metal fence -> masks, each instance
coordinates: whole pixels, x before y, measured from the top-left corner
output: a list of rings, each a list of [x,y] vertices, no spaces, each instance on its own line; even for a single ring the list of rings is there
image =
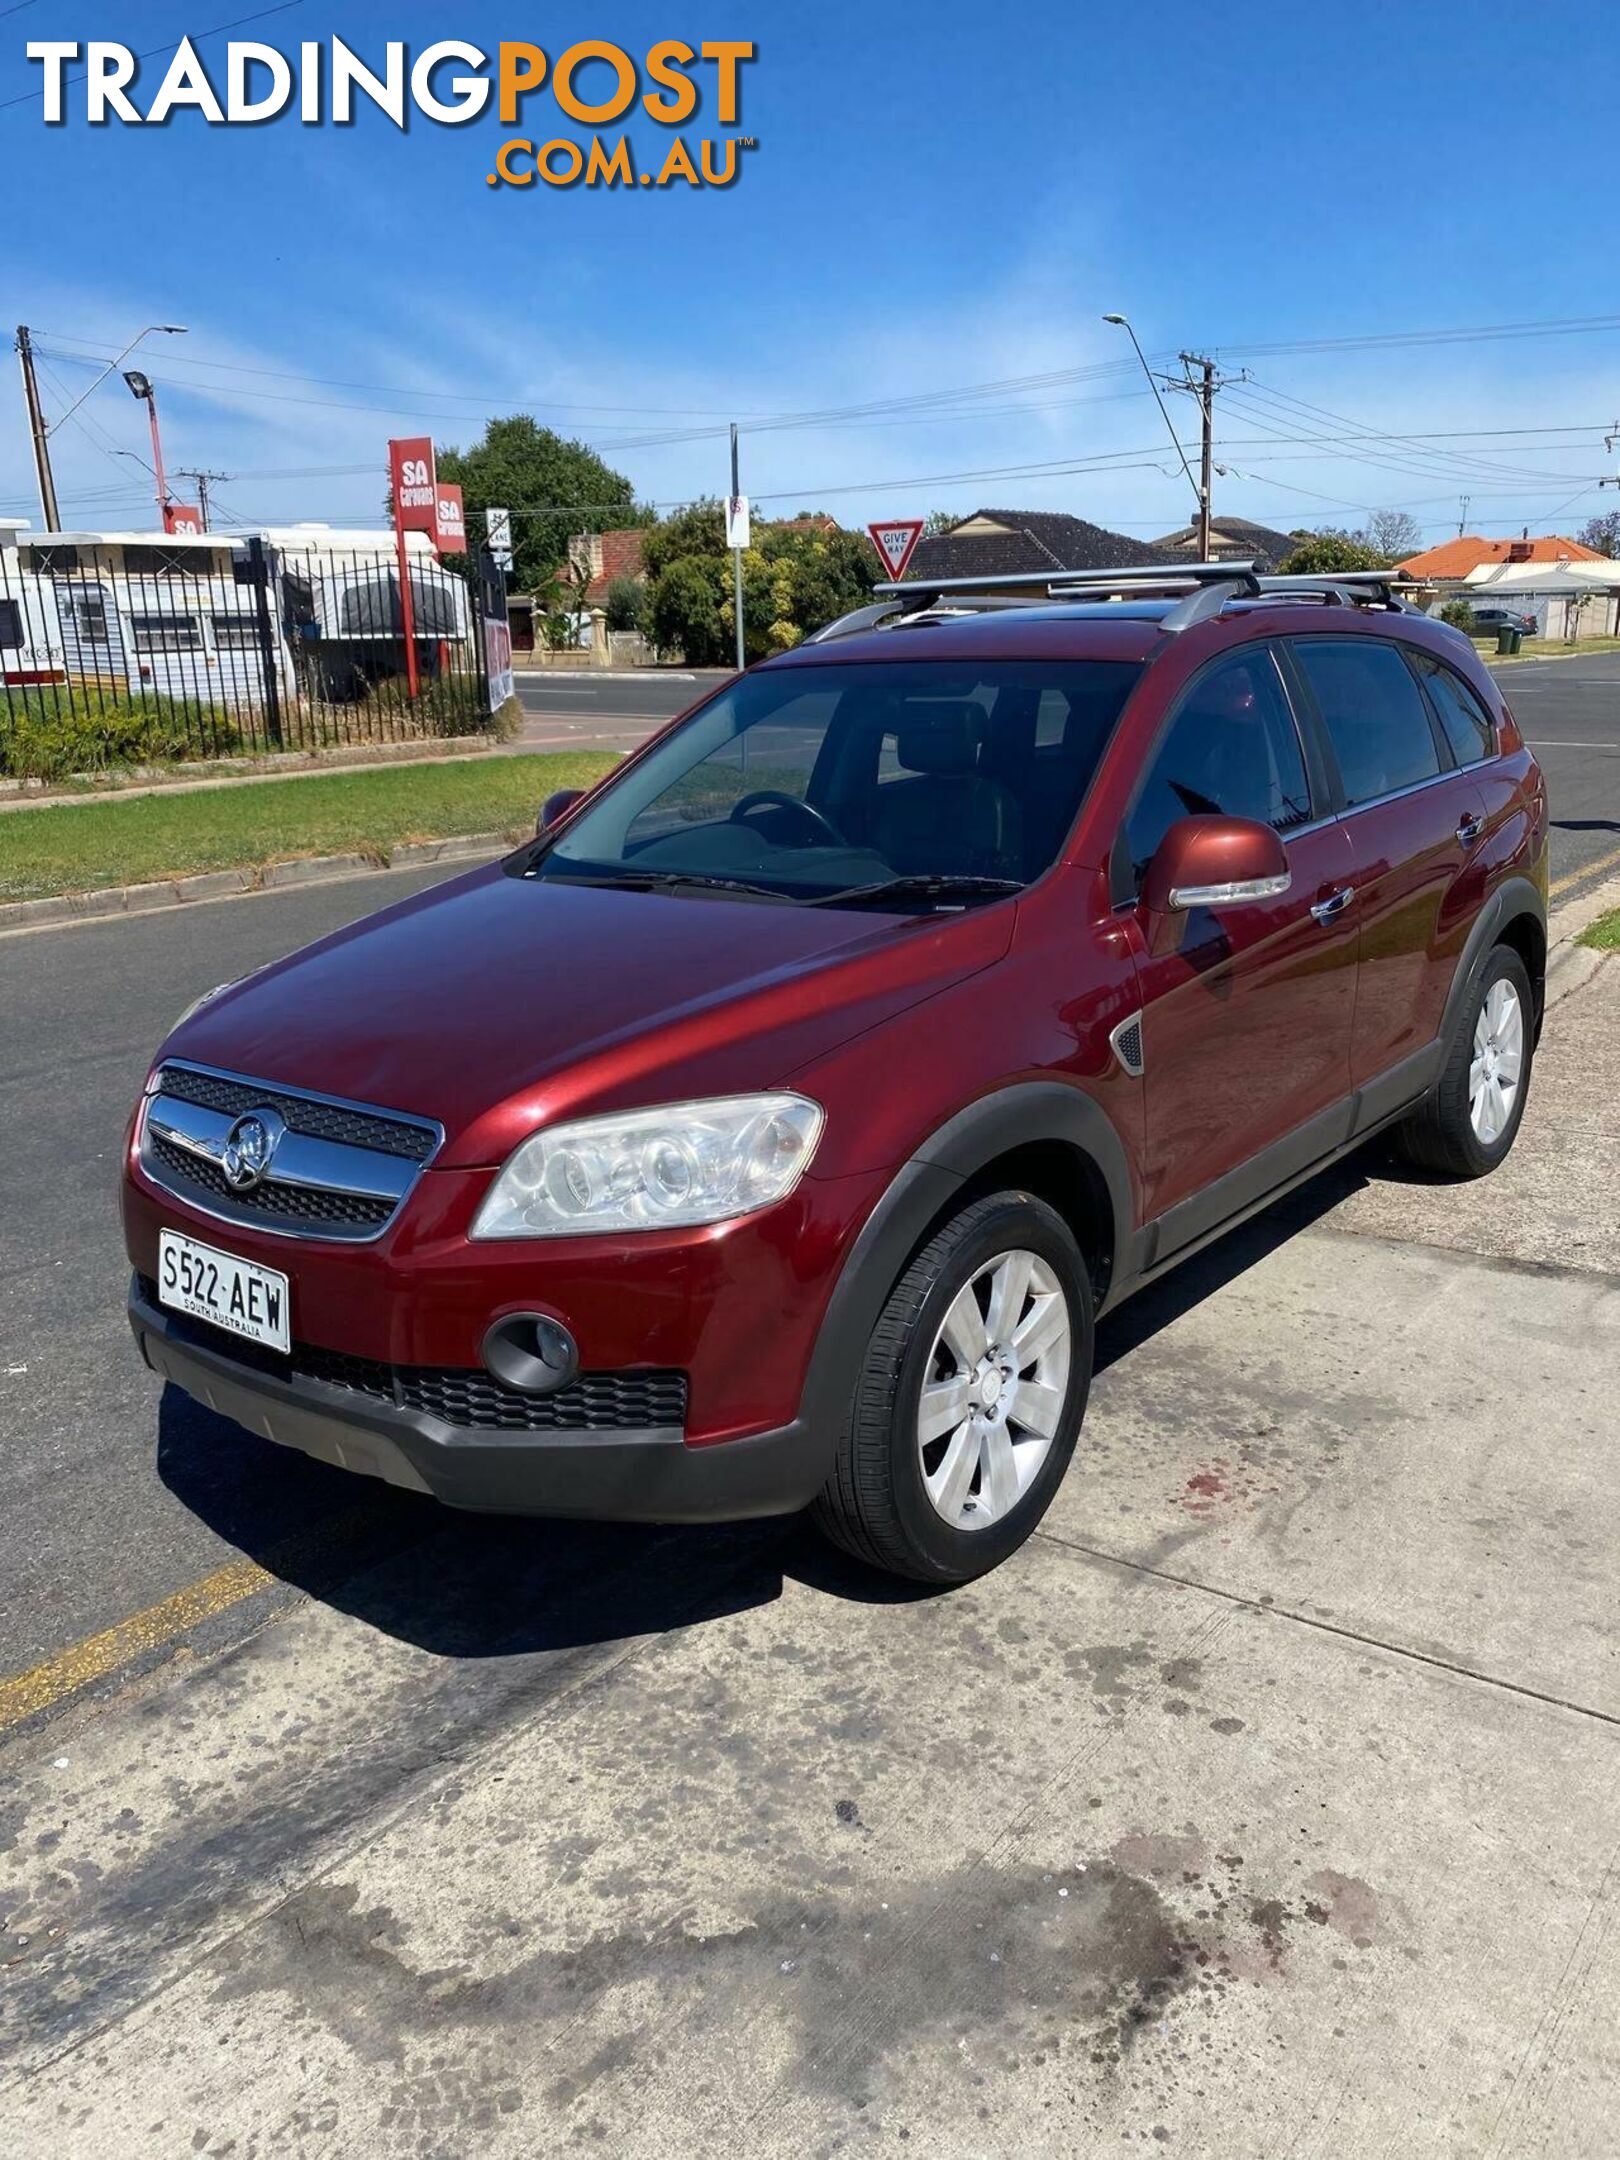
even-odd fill
[[[157,760],[235,756],[481,732],[491,724],[478,581],[461,577],[427,552],[412,551],[407,571],[413,635],[407,648],[397,559],[377,549],[285,548],[219,535],[179,542],[34,542],[0,550],[0,775],[46,778]]]

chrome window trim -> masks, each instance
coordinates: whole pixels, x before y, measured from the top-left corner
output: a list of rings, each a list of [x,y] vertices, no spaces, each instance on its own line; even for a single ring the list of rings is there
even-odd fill
[[[443,1145],[445,1130],[437,1120],[176,1057],[159,1058],[143,1091],[135,1139],[141,1173],[153,1186],[189,1210],[221,1224],[296,1242],[373,1243],[394,1226],[408,1197]],[[420,1160],[288,1130],[277,1150],[277,1164],[290,1147],[289,1169],[261,1181],[303,1192],[393,1202],[387,1215],[375,1225],[307,1224],[281,1219],[247,1204],[237,1207],[205,1189],[182,1189],[153,1156],[148,1136],[160,1137],[205,1161],[218,1162],[226,1133],[248,1109],[234,1115],[163,1094],[160,1075],[169,1067],[228,1082],[262,1098],[291,1098],[426,1131],[433,1144]],[[340,1158],[370,1157],[342,1176]]]
[[[1435,774],[1372,798],[1345,805],[1336,815],[1338,820],[1342,821],[1423,791],[1495,762],[1495,757],[1478,760],[1467,766],[1451,766]]]

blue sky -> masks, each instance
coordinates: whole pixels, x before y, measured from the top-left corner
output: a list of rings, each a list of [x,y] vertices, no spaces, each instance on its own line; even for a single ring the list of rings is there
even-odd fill
[[[1217,508],[1281,525],[1360,521],[1369,506],[1409,507],[1432,539],[1456,530],[1464,494],[1472,530],[1571,529],[1620,498],[1594,482],[1620,465],[1600,439],[1620,418],[1620,324],[1612,148],[1620,56],[1598,13],[1579,31],[1516,5],[1363,5],[1348,16],[1240,5],[929,7],[715,4],[696,17],[663,7],[301,0],[233,32],[280,46],[339,35],[379,65],[384,42],[610,39],[637,53],[663,37],[755,39],[740,127],[759,142],[729,191],[491,190],[499,121],[398,131],[370,110],[351,128],[219,128],[182,113],[164,127],[44,127],[29,38],[113,38],[162,53],[189,32],[222,81],[226,38],[199,36],[272,0],[0,0],[0,145],[9,197],[0,232],[5,321],[36,329],[54,415],[144,322],[186,322],[187,338],[149,341],[170,467],[211,466],[226,515],[256,521],[374,519],[390,433],[467,443],[489,414],[522,408],[593,443],[653,501],[725,489],[725,419],[744,421],[745,484],[774,511],[823,504],[847,521],[989,504],[1062,508],[1145,537],[1186,520],[1190,493],[1110,308],[1129,312],[1150,354],[1197,346],[1252,374],[1219,400]],[[143,523],[144,415],[114,376],[53,441],[66,524]],[[0,386],[0,514],[37,514],[16,372]],[[1359,348],[1331,341],[1609,315],[1592,332]],[[963,390],[925,410],[849,411]],[[581,135],[546,102],[528,125]],[[145,62],[137,101],[161,80],[163,57]],[[817,425],[762,422],[830,411]]]

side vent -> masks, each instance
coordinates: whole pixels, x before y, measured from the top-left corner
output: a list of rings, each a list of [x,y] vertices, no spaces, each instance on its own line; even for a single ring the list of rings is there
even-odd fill
[[[1120,1023],[1112,1030],[1109,1040],[1122,1068],[1132,1077],[1141,1078],[1144,1068],[1142,1026],[1142,1015],[1139,1011]]]

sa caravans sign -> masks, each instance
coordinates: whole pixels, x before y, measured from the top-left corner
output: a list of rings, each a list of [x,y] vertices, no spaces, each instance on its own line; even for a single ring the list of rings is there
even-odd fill
[[[457,485],[438,482],[433,441],[426,437],[390,441],[390,484],[397,532],[424,531],[440,554],[465,552],[467,543],[462,489]]]
[[[869,523],[867,530],[891,579],[898,580],[903,577],[924,527],[923,519],[900,519]]]

